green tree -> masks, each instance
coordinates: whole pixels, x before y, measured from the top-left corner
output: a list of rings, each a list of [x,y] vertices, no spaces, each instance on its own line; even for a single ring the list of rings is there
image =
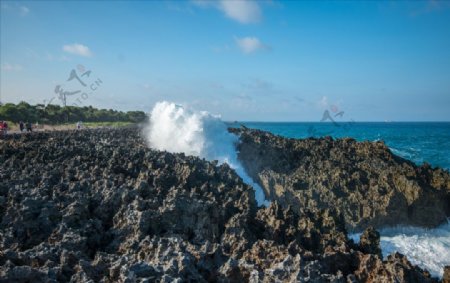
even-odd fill
[[[20,121],[25,121],[51,124],[72,123],[79,121],[90,122],[131,122],[136,123],[144,121],[146,117],[145,113],[141,111],[134,111],[124,112],[111,109],[97,109],[90,106],[81,107],[71,106],[60,107],[59,105],[48,105],[46,106],[42,104],[35,105],[31,105],[25,102],[21,102],[17,104],[9,103],[0,106],[0,120],[7,120],[17,123]]]

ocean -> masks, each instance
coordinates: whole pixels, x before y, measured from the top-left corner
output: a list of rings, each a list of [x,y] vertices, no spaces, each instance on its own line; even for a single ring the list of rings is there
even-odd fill
[[[299,138],[329,136],[336,138],[350,137],[360,141],[376,141],[383,140],[394,153],[412,161],[419,165],[425,162],[450,170],[450,122],[422,123],[348,123],[342,122],[334,123],[328,122],[278,123],[256,122],[247,122],[225,123],[217,116],[204,111],[199,111],[164,101],[156,104],[151,112],[149,123],[145,131],[148,143],[150,147],[171,152],[184,152],[185,154],[198,156],[210,160],[216,160],[220,163],[228,163],[245,182],[253,187],[258,205],[268,205],[271,201],[266,199],[262,188],[248,176],[238,159],[234,144],[238,141],[237,137],[227,132],[227,127],[237,127],[243,125],[249,128],[259,129],[290,138]],[[443,267],[450,264],[450,222],[433,229],[425,229],[418,227],[384,227],[379,230],[381,237],[380,242],[384,258],[394,252],[399,252],[407,256],[411,262],[427,270],[434,276],[443,277]],[[348,236],[355,241],[359,241],[360,233],[353,233]]]
[[[240,122],[238,123],[228,123],[229,126],[237,127],[242,124],[249,128],[253,128],[271,132],[271,133],[290,138],[298,138],[331,136],[335,138],[351,137],[359,141],[377,141],[382,140],[387,144],[393,153],[414,162],[419,165],[424,162],[450,170],[450,122],[338,122],[335,124],[331,122]]]
[[[300,138],[330,136],[334,138],[350,137],[360,141],[384,141],[393,153],[420,165],[424,162],[450,170],[450,122],[367,122],[349,123],[313,122],[280,123],[270,122],[242,122],[238,123],[228,123],[229,126],[237,127],[242,124],[249,128],[259,129],[290,138]],[[450,265],[450,222],[433,229],[427,229],[416,227],[387,227],[380,229],[382,254],[385,257],[394,252],[405,254],[412,263],[426,269],[434,276],[442,277],[444,266]],[[361,233],[353,233],[348,236],[358,242]]]

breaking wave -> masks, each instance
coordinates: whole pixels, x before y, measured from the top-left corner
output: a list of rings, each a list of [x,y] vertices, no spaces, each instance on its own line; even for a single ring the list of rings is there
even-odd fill
[[[237,172],[244,182],[252,186],[255,191],[255,197],[258,205],[269,204],[261,187],[250,178],[238,160],[235,145],[239,140],[236,136],[228,132],[227,128],[224,122],[217,116],[204,111],[197,111],[166,101],[156,103],[150,114],[148,127],[146,129],[146,135],[150,147],[160,150],[164,150],[175,153],[182,153],[201,157],[211,161],[216,159],[220,164],[226,163]]]
[[[450,222],[434,229],[429,229],[414,227],[407,227],[385,228],[380,230],[380,243],[383,255],[385,257],[392,253],[397,252],[404,254],[414,264],[429,271],[432,275],[442,278],[443,274],[443,270],[445,266],[450,265]],[[348,236],[358,242],[361,234],[353,234]]]

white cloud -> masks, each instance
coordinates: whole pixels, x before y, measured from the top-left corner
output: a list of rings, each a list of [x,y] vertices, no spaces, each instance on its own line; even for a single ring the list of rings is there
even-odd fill
[[[17,64],[12,64],[6,63],[1,65],[1,69],[4,71],[20,71],[24,68],[22,66]]]
[[[219,9],[223,11],[226,16],[241,23],[245,24],[252,23],[256,23],[260,21],[262,17],[262,13],[260,7],[256,2],[247,0],[222,0],[219,5]]]
[[[239,38],[235,38],[236,43],[239,48],[243,53],[248,54],[253,53],[259,50],[262,50],[269,49],[269,47],[261,42],[258,38],[254,37],[247,37]]]
[[[63,47],[63,51],[73,54],[85,57],[90,57],[92,56],[92,52],[90,50],[87,46],[81,44],[75,43],[76,44],[64,45]]]
[[[262,11],[259,5],[256,1],[252,0],[222,0],[218,1],[196,0],[192,0],[193,4],[201,8],[213,7],[219,10],[227,17],[240,23],[245,24],[257,23],[261,21],[262,17]]]
[[[20,6],[20,14],[21,16],[25,16],[29,14],[30,10],[28,7],[24,6]]]

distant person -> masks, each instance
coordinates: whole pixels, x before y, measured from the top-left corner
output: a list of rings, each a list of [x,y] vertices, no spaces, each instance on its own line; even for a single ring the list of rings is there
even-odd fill
[[[23,123],[21,120],[19,124],[20,132],[24,132],[23,131],[25,127],[24,123]]]
[[[8,129],[8,125],[6,121],[3,121],[3,132],[6,136]]]
[[[26,125],[27,132],[32,132],[32,123],[31,122],[27,122]]]
[[[0,137],[3,136],[3,121],[0,121]]]
[[[76,126],[78,130],[80,130],[82,126],[82,122],[80,121],[78,122],[77,122]]]

